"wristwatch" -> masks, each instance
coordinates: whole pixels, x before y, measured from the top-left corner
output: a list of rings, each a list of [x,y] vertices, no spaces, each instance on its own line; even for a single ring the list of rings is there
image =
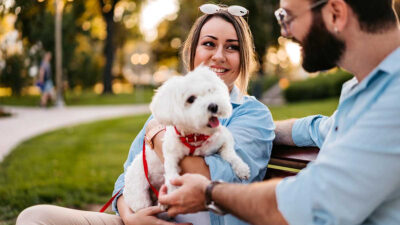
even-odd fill
[[[216,185],[217,186],[219,184],[224,183],[224,182],[220,180],[215,180],[217,181],[212,181],[206,188],[205,192],[206,206],[207,209],[212,212],[219,215],[225,215],[226,213],[218,206],[216,204],[212,199],[212,191]]]
[[[166,129],[167,128],[163,125],[160,125],[160,124],[150,129],[150,131],[145,135],[144,140],[145,138],[145,143],[151,147],[153,150],[154,148],[153,138],[157,135],[157,134]]]

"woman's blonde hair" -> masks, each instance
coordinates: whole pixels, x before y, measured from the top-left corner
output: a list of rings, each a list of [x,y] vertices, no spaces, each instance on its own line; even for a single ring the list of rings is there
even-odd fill
[[[221,10],[214,14],[205,14],[198,18],[195,22],[191,29],[183,47],[182,55],[184,63],[189,70],[194,70],[194,61],[196,50],[199,40],[200,33],[202,28],[206,22],[215,17],[219,17],[232,24],[236,32],[238,38],[239,44],[240,61],[239,70],[239,74],[238,78],[235,83],[239,88],[243,95],[247,94],[247,90],[250,74],[256,69],[257,65],[253,39],[251,32],[247,23],[242,17],[238,16],[234,16],[225,10]]]

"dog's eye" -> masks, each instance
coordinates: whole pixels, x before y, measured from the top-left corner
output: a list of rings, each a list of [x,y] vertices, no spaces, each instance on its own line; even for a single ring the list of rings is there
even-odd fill
[[[189,97],[186,102],[191,104],[195,101],[196,97],[197,96],[193,96],[193,95]]]

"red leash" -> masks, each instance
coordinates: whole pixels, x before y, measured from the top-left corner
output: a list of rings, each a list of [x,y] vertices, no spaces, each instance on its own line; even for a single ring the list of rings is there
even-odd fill
[[[148,168],[145,152],[146,148],[145,150],[145,143],[143,140],[143,163],[145,176],[148,182],[150,187],[156,196],[158,197],[159,194],[158,191],[151,183],[148,176]]]
[[[116,194],[115,193],[113,197],[112,195],[112,199],[111,197],[105,205],[103,205],[103,206],[100,210],[99,212],[104,212],[110,205],[117,196],[121,191],[123,188],[123,186]]]

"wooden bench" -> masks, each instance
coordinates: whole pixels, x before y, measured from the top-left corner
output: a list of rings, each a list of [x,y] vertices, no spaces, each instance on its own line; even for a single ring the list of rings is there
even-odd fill
[[[315,160],[319,152],[319,148],[315,147],[304,147],[282,146],[273,146],[272,153],[267,172],[265,179],[269,179],[275,177],[283,177],[296,175],[300,170],[306,167],[308,163]]]

